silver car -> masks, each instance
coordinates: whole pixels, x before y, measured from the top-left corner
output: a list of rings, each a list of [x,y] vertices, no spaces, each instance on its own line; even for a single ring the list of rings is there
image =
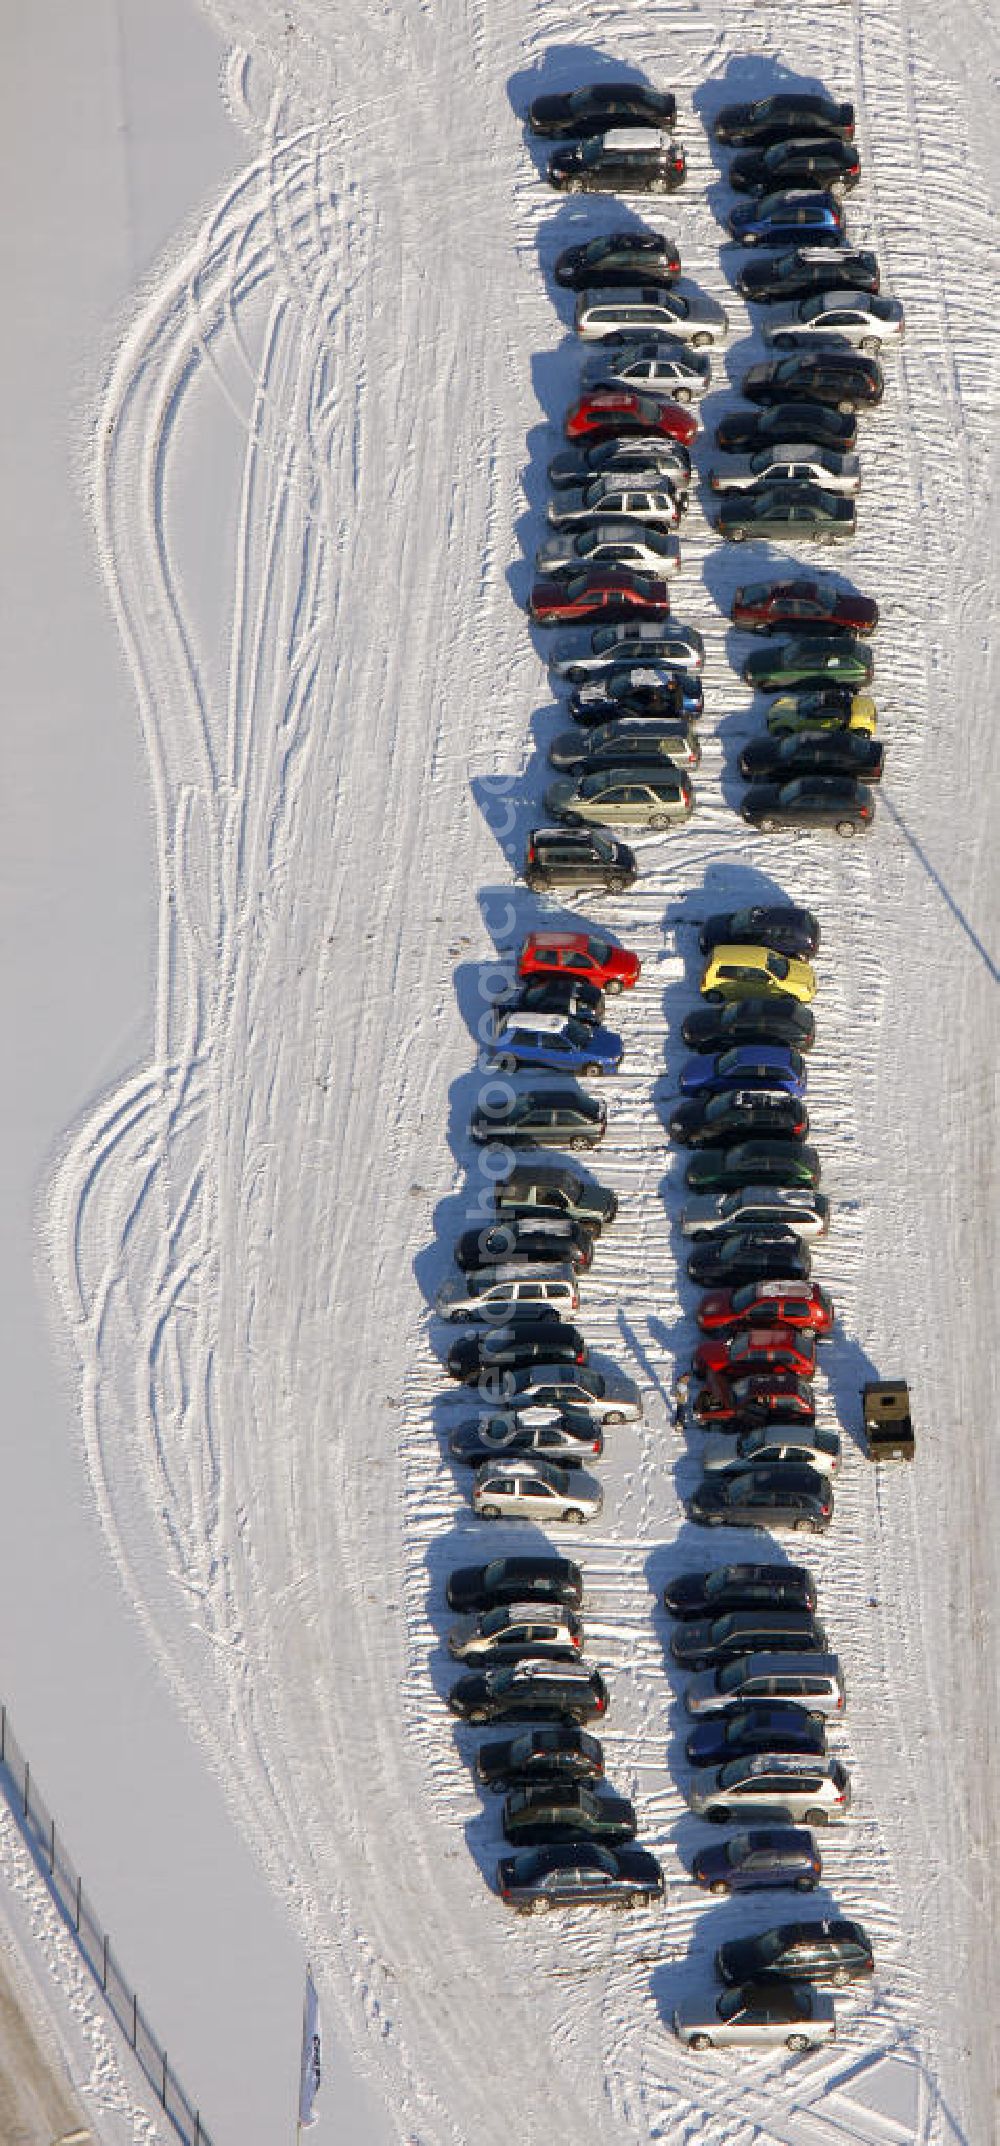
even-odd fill
[[[837,1656],[781,1653],[759,1653],[737,1658],[718,1668],[702,1672],[690,1679],[684,1695],[687,1712],[700,1719],[751,1700],[792,1702],[803,1707],[812,1717],[822,1720],[845,1713],[846,1689]]]
[[[833,292],[816,292],[805,298],[773,308],[763,331],[766,343],[777,349],[807,348],[818,339],[825,343],[847,344],[876,356],[903,337],[905,324],[902,305],[895,299],[861,293]]]
[[[570,1315],[579,1308],[580,1288],[571,1267],[543,1268],[536,1264],[520,1267],[513,1263],[509,1266],[493,1266],[466,1272],[460,1280],[443,1282],[434,1300],[437,1314],[453,1322],[479,1321],[503,1324],[512,1313],[521,1312],[536,1317]]]
[[[751,454],[731,456],[725,464],[709,469],[710,488],[717,493],[752,490],[765,483],[781,483],[801,480],[846,497],[855,497],[860,489],[861,473],[860,458],[855,454],[843,454],[792,441],[757,450]]]
[[[851,1802],[850,1777],[840,1759],[788,1753],[757,1752],[729,1760],[721,1767],[695,1768],[688,1786],[688,1802],[693,1813],[717,1823],[741,1820],[758,1822],[817,1825],[846,1818]]]
[[[802,1427],[777,1424],[757,1424],[735,1437],[722,1431],[708,1435],[703,1441],[700,1458],[705,1472],[727,1472],[752,1464],[762,1465],[783,1462],[807,1466],[831,1479],[840,1467],[841,1445],[839,1432],[820,1426]]]
[[[643,394],[659,396],[682,403],[700,399],[711,387],[711,362],[707,356],[672,338],[657,342],[636,344],[628,340],[613,344],[587,361],[582,370],[582,382],[587,389],[605,383],[633,387]]]
[[[620,667],[652,663],[700,673],[704,665],[704,641],[699,631],[671,618],[667,621],[625,626],[600,626],[591,631],[589,644],[556,641],[548,657],[549,670],[574,682],[584,682],[590,677],[598,677]]]
[[[459,1618],[448,1632],[448,1649],[453,1657],[476,1665],[553,1653],[577,1658],[583,1645],[583,1625],[580,1616],[568,1606],[535,1602],[505,1604]]]
[[[713,1988],[701,1996],[682,2000],[673,2011],[674,2033],[684,2045],[696,2051],[717,2047],[787,2048],[798,2052],[836,2039],[836,2012],[832,1995],[808,1985],[775,1981],[725,1989],[720,1993]]]
[[[830,1222],[830,1201],[826,1195],[797,1188],[762,1184],[739,1187],[726,1193],[701,1195],[689,1200],[681,1211],[680,1225],[684,1235],[697,1238],[720,1237],[732,1230],[778,1223],[804,1239],[818,1238],[826,1233]]]
[[[688,822],[694,810],[694,796],[686,774],[669,762],[658,769],[641,762],[636,765],[613,764],[576,776],[561,776],[550,785],[545,795],[545,809],[561,820],[661,830]]]
[[[660,335],[690,343],[696,349],[722,344],[728,332],[728,319],[723,307],[701,293],[676,287],[651,291],[641,288],[625,287],[619,290],[599,288],[581,293],[576,302],[573,324],[581,338],[593,339],[625,334]]]
[[[581,730],[580,725],[558,735],[549,746],[549,761],[561,771],[589,770],[599,763],[605,764],[621,755],[622,762],[670,760],[675,766],[688,769],[698,766],[701,760],[701,745],[693,728],[680,719],[645,717],[621,717],[587,730]]]
[[[618,516],[642,523],[650,522],[666,531],[677,527],[681,516],[680,503],[668,479],[662,477],[652,485],[644,486],[621,474],[608,473],[597,477],[581,489],[561,492],[548,504],[548,519],[554,529],[572,531],[581,526],[590,528],[595,520]]]
[[[501,1461],[485,1463],[476,1473],[472,1488],[472,1506],[483,1520],[528,1519],[543,1525],[553,1522],[579,1524],[600,1514],[603,1504],[603,1491],[599,1483],[581,1470],[568,1472],[541,1461],[530,1461],[514,1457]]]
[[[679,537],[623,516],[596,519],[573,531],[551,537],[536,552],[535,564],[538,574],[554,573],[579,564],[618,566],[663,577],[680,570],[681,557]]]

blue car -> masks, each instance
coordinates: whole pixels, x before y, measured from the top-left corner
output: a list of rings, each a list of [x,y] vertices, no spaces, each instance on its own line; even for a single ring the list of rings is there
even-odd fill
[[[696,1767],[725,1765],[729,1759],[759,1753],[783,1753],[826,1756],[825,1724],[814,1720],[805,1707],[789,1702],[749,1701],[727,1709],[699,1723],[689,1736],[685,1747],[687,1760]]]
[[[499,1027],[495,1043],[489,1047],[486,1062],[489,1071],[505,1073],[524,1067],[580,1074],[601,1075],[618,1071],[623,1058],[622,1037],[601,1026],[593,1027],[575,1018],[553,1013],[520,1012],[511,1012]]]
[[[697,1097],[707,1097],[730,1089],[760,1086],[782,1091],[795,1098],[803,1098],[807,1085],[807,1071],[801,1054],[792,1047],[761,1044],[750,1044],[735,1046],[712,1058],[703,1055],[690,1058],[681,1071],[679,1085],[682,1094]]]
[[[738,1891],[790,1886],[801,1891],[813,1891],[822,1873],[822,1861],[812,1834],[803,1828],[753,1828],[732,1834],[727,1840],[698,1851],[691,1869],[696,1882],[713,1893],[722,1894]]]
[[[846,234],[844,208],[834,194],[827,190],[788,189],[738,203],[729,214],[729,229],[734,239],[743,244],[758,244],[770,247],[789,246],[843,245]]]

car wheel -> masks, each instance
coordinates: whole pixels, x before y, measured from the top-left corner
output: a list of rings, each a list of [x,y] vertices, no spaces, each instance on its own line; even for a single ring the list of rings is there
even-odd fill
[[[724,994],[720,991],[715,990],[702,994],[706,1003],[715,1006],[720,1006],[725,1003]]]
[[[810,2045],[809,2037],[799,2034],[787,2036],[786,2045],[789,2050],[796,2051],[802,2051],[808,2049]]]
[[[625,1420],[624,1414],[619,1410],[606,1411],[604,1420],[607,1424],[616,1425],[622,1424]]]
[[[673,394],[673,400],[681,404],[689,404],[692,399],[692,395],[691,390],[679,387],[675,387]]]
[[[772,337],[772,347],[781,350],[795,350],[797,338],[787,334],[779,334]]]
[[[840,1967],[832,1971],[830,1978],[831,1982],[837,1986],[844,1986],[849,1982],[850,1978],[849,1972],[845,1967]]]
[[[535,1915],[544,1914],[548,1912],[550,1904],[547,1896],[537,1896],[531,1904],[531,1908],[530,1912]]]
[[[526,884],[531,891],[543,891],[550,883],[547,875],[537,872],[525,873]]]
[[[716,1895],[727,1895],[730,1889],[725,1880],[718,1880],[711,1883],[708,1889],[711,1894]]]
[[[604,988],[607,992],[615,994],[621,993],[623,989],[623,985],[620,979],[614,978],[608,980]]]
[[[590,1144],[586,1137],[581,1135],[577,1135],[572,1137],[568,1143],[571,1149],[578,1150],[587,1148]]]
[[[642,1895],[638,1893],[629,1893],[623,1897],[618,1904],[623,1911],[633,1910],[639,1906],[642,1902]]]
[[[845,839],[853,838],[856,834],[856,824],[852,821],[842,821],[837,823],[836,828],[838,835]]]
[[[710,1807],[702,1814],[707,1822],[714,1824],[725,1824],[730,1816],[725,1807]]]
[[[579,1525],[583,1523],[584,1517],[583,1512],[579,1509],[571,1507],[564,1512],[563,1517],[564,1524],[575,1524]]]
[[[692,349],[701,349],[711,347],[712,341],[711,335],[707,333],[700,333],[693,335],[690,339]]]
[[[585,1077],[597,1077],[603,1075],[604,1069],[599,1063],[588,1063],[582,1069]]]
[[[814,1523],[807,1517],[799,1516],[794,1523],[795,1531],[812,1531]]]
[[[566,672],[566,676],[569,682],[573,684],[580,684],[585,682],[587,673],[574,666]]]
[[[625,874],[617,874],[608,878],[605,883],[607,892],[611,893],[627,891],[630,883],[629,876]]]
[[[880,340],[877,338],[868,338],[863,341],[861,345],[862,350],[866,353],[873,356],[878,356],[880,352]]]
[[[825,1810],[817,1808],[805,1811],[803,1824],[814,1826],[828,1824],[828,1814]]]
[[[695,2050],[702,2050],[711,2048],[713,2044],[710,2036],[703,2033],[699,2033],[689,2037],[689,2046]]]
[[[746,537],[746,530],[740,527],[734,527],[727,532],[730,541],[737,543],[743,542]]]
[[[488,1711],[482,1709],[473,1709],[468,1712],[465,1718],[471,1723],[477,1725],[486,1723],[489,1719]]]
[[[479,1515],[483,1520],[492,1521],[500,1520],[500,1509],[492,1505],[485,1505],[479,1508]]]
[[[802,1877],[795,1881],[795,1889],[801,1892],[810,1892],[814,1890],[816,1885],[815,1879]]]
[[[656,814],[651,817],[649,824],[654,831],[663,831],[669,828],[670,823],[668,815],[663,814]]]
[[[503,1055],[493,1059],[493,1069],[497,1074],[511,1075],[517,1071],[517,1059],[509,1055]]]
[[[849,399],[841,399],[837,405],[838,410],[845,414],[850,414],[853,409],[853,402]]]

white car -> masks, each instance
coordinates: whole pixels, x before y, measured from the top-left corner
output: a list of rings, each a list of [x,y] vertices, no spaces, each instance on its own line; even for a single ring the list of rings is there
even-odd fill
[[[435,1309],[441,1317],[460,1323],[475,1320],[502,1323],[513,1313],[522,1312],[536,1317],[570,1315],[580,1307],[579,1287],[571,1266],[540,1270],[538,1263],[523,1266],[493,1266],[467,1272],[460,1280],[443,1282],[435,1297]]]
[[[579,564],[612,565],[663,576],[678,572],[681,562],[680,543],[676,535],[658,531],[640,522],[622,516],[595,520],[574,532],[569,532],[549,538],[536,552],[535,567],[539,574],[554,573]]]
[[[729,1760],[720,1767],[695,1768],[688,1789],[688,1803],[694,1813],[716,1823],[745,1818],[751,1811],[755,1818],[790,1824],[821,1824],[847,1817],[851,1799],[850,1778],[840,1759],[789,1753],[758,1752]]]
[[[700,1458],[706,1472],[731,1471],[750,1464],[768,1464],[783,1462],[807,1466],[831,1480],[840,1467],[841,1445],[839,1433],[821,1426],[808,1428],[776,1424],[755,1426],[736,1436],[722,1432],[709,1434],[703,1441]]]
[[[628,287],[618,290],[599,288],[581,293],[576,302],[574,322],[577,333],[584,339],[598,339],[613,335],[653,333],[687,342],[697,349],[722,344],[728,331],[728,319],[723,307],[700,293],[679,290],[676,286],[669,289]]]
[[[487,1462],[476,1472],[472,1489],[472,1506],[483,1520],[528,1519],[543,1525],[554,1522],[578,1524],[598,1516],[603,1508],[603,1490],[598,1482],[581,1470],[565,1471],[542,1461],[531,1461],[513,1456],[502,1461]]]
[[[820,337],[824,342],[833,340],[876,355],[903,337],[905,323],[902,305],[895,299],[861,293],[817,292],[806,298],[774,308],[764,328],[764,340],[775,349],[796,349]]]
[[[681,2043],[694,2050],[734,2047],[769,2049],[784,2047],[797,2052],[836,2040],[836,2012],[833,1996],[806,1984],[786,1983],[776,1978],[768,1982],[725,1989],[720,1993],[714,1988],[699,1997],[682,2000],[673,2011],[673,2030]]]
[[[475,1666],[482,1661],[493,1663],[520,1654],[577,1654],[583,1643],[583,1625],[578,1613],[564,1605],[534,1601],[505,1604],[459,1618],[450,1628],[447,1641],[450,1654]]]
[[[790,442],[768,447],[747,455],[727,457],[725,464],[709,469],[710,488],[717,493],[752,490],[762,484],[799,480],[809,482],[845,497],[855,497],[860,489],[861,467],[857,454],[843,454],[801,443]]]
[[[578,491],[565,491],[549,502],[548,520],[556,530],[573,530],[580,525],[589,527],[596,518],[622,517],[645,523],[651,522],[664,529],[675,529],[680,519],[681,509],[678,498],[668,480],[661,478],[655,486],[639,486],[626,477],[610,475],[598,477]]]
[[[701,398],[711,387],[711,363],[707,357],[673,338],[656,343],[617,343],[588,359],[582,370],[582,383],[588,388],[603,384],[622,385],[635,388],[646,395],[657,395],[683,403]]]
[[[698,630],[675,620],[635,625],[598,627],[591,632],[589,649],[558,641],[548,656],[549,669],[576,684],[620,666],[651,662],[700,673],[704,665],[704,642]]]
[[[683,1234],[690,1237],[719,1237],[734,1229],[779,1223],[805,1240],[826,1234],[830,1221],[830,1204],[828,1196],[798,1188],[762,1184],[743,1186],[722,1194],[706,1194],[690,1199],[681,1211],[680,1224]]]

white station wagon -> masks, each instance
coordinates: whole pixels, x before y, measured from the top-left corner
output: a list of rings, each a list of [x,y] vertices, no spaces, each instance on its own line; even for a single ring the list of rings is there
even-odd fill
[[[759,1752],[727,1761],[722,1767],[696,1768],[689,1784],[688,1801],[693,1813],[718,1824],[739,1819],[814,1825],[845,1818],[851,1803],[850,1778],[840,1759],[809,1757],[799,1754]]]
[[[571,1314],[579,1308],[580,1296],[579,1287],[571,1267],[540,1270],[537,1264],[530,1268],[495,1266],[466,1272],[461,1281],[449,1280],[440,1287],[435,1300],[435,1308],[440,1316],[455,1322],[481,1321],[503,1323],[515,1309],[537,1316]]]
[[[728,319],[723,307],[700,293],[662,288],[626,287],[619,290],[600,288],[580,293],[573,318],[577,334],[586,339],[635,334],[658,334],[690,343],[696,349],[722,344],[728,331]]]

